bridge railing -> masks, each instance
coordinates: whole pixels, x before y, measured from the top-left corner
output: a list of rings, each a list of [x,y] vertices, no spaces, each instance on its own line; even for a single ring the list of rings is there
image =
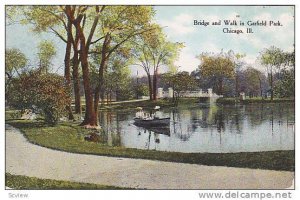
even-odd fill
[[[201,91],[203,90],[189,91],[180,92],[179,95],[181,97],[201,97],[214,98],[218,98],[223,97],[222,95],[218,95],[212,92],[212,89],[210,89],[206,92]],[[168,91],[163,91],[162,88],[159,88],[158,91],[158,98],[172,98],[173,96],[173,91],[170,87]],[[176,90],[175,93],[177,93]]]

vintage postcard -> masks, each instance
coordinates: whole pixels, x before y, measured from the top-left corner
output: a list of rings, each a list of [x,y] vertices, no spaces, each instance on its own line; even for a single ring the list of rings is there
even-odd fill
[[[5,76],[5,184],[6,190],[58,190],[124,190],[138,189],[147,190],[239,190],[247,189],[264,190],[294,189],[295,165],[295,5],[80,5],[5,5]],[[231,193],[225,198],[257,198],[248,193]],[[280,191],[269,198],[291,198],[289,191]],[[210,198],[211,193],[199,193],[199,198]],[[10,193],[12,198],[20,198],[21,193]]]

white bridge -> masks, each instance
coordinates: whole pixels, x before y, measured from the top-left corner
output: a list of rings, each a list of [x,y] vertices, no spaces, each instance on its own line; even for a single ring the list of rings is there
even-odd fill
[[[168,91],[164,91],[163,88],[158,88],[157,97],[158,98],[173,98],[174,93],[180,97],[188,97],[193,98],[191,97],[203,99],[202,100],[202,101],[212,103],[216,102],[217,99],[221,97],[223,97],[223,95],[217,95],[215,92],[214,94],[212,90],[210,87],[207,91],[207,92],[202,91],[202,89],[195,91],[187,91],[181,92],[180,91],[179,96],[176,91],[173,90],[173,88],[168,88]]]

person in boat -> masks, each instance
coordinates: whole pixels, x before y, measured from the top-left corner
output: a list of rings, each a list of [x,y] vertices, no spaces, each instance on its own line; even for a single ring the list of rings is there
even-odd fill
[[[137,111],[135,116],[136,118],[145,119],[153,119],[153,118],[150,113],[144,112],[142,107],[137,107],[138,113]]]
[[[162,118],[163,116],[162,117],[162,112],[160,110],[160,106],[155,106],[154,109],[154,113],[151,114],[151,116],[153,119],[156,118]]]
[[[138,112],[137,110],[136,114],[136,118],[144,118],[145,116],[145,114],[142,107],[137,107]]]

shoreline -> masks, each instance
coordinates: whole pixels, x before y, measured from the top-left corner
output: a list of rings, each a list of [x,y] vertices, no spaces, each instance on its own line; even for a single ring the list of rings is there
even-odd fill
[[[255,152],[225,153],[185,153],[135,149],[113,146],[109,146],[104,144],[84,141],[84,136],[90,131],[81,127],[69,124],[62,124],[57,127],[47,127],[41,122],[31,122],[24,120],[5,122],[21,130],[21,132],[30,143],[43,147],[64,152],[91,155],[116,157],[129,158],[146,159],[164,161],[178,163],[186,163],[213,166],[219,166],[236,167],[258,169],[293,171],[295,170],[295,150]]]
[[[294,172],[242,168],[219,166],[212,166],[166,162],[160,161],[139,159],[117,158],[102,156],[76,154],[57,151],[42,147],[29,143],[21,132],[13,128],[8,126],[6,132],[7,146],[6,144],[7,160],[6,173],[44,179],[60,179],[60,181],[67,181],[85,183],[90,183],[117,187],[143,189],[283,189],[291,187],[294,176]]]

